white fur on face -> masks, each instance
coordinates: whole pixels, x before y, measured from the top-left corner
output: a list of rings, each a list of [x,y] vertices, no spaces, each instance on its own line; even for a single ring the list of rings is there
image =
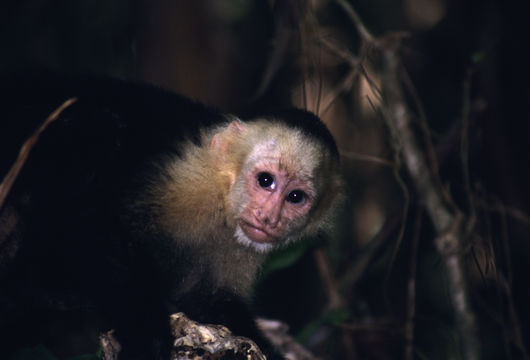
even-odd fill
[[[261,253],[265,253],[269,252],[276,247],[274,246],[276,245],[269,243],[260,243],[253,241],[246,236],[241,228],[239,224],[238,224],[235,231],[234,236],[238,243],[245,246],[252,248],[258,252]]]
[[[307,137],[300,130],[281,125],[271,127],[269,121],[257,121],[246,125],[248,135],[241,140],[249,139],[246,146],[249,150],[244,159],[242,167],[238,177],[234,182],[230,195],[230,205],[235,222],[250,201],[247,186],[248,179],[244,175],[251,173],[255,167],[265,167],[279,168],[308,186],[304,190],[315,202],[319,197],[322,186],[321,166],[329,163],[330,153],[322,144]],[[321,221],[308,227],[308,214],[303,214],[303,216],[297,215],[295,219],[288,219],[291,223],[280,242],[270,243],[263,243],[252,240],[244,233],[239,224],[236,224],[233,237],[237,243],[259,253],[267,253],[275,249],[316,233],[325,223]]]

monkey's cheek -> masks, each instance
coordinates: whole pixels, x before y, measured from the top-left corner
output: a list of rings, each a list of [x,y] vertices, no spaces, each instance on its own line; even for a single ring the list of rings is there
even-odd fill
[[[272,237],[264,231],[249,224],[245,222],[241,221],[240,226],[245,235],[251,240],[260,243],[273,243],[277,240],[273,237]]]

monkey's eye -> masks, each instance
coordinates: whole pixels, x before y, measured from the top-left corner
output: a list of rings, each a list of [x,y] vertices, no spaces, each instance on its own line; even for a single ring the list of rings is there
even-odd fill
[[[303,191],[299,190],[293,190],[287,195],[286,200],[291,203],[295,204],[299,204],[303,202],[305,200],[306,196],[306,195]]]
[[[263,172],[258,174],[257,179],[259,186],[263,188],[267,188],[274,189],[276,186],[275,179],[274,181],[274,176],[269,173],[265,172]]]

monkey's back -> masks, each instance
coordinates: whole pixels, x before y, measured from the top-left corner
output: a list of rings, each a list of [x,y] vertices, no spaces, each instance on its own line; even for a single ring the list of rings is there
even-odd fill
[[[127,203],[149,185],[153,172],[167,157],[179,154],[179,144],[185,141],[199,142],[200,128],[225,121],[220,114],[197,103],[154,87],[108,79],[86,78],[71,79],[53,76],[3,77],[0,102],[2,117],[0,121],[0,177],[4,177],[14,162],[24,141],[36,131],[49,114],[69,98],[76,97],[77,101],[68,108],[42,133],[18,177],[0,214],[0,322],[16,323],[17,312],[29,311],[27,317],[46,308],[92,307],[107,303],[110,308],[122,306],[125,314],[129,303],[132,309],[140,303],[153,301],[164,288],[152,280],[156,275],[154,255],[142,252],[138,243],[149,239],[140,239],[129,222],[134,214],[127,214]],[[141,228],[143,222],[148,219],[134,219]],[[147,294],[133,293],[138,288]]]

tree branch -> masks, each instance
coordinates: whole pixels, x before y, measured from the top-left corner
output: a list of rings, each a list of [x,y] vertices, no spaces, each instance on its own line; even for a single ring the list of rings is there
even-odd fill
[[[453,209],[445,199],[437,177],[428,166],[428,162],[420,146],[412,127],[412,114],[406,101],[403,88],[404,84],[399,75],[402,69],[398,52],[402,35],[395,32],[379,38],[372,35],[362,23],[359,16],[349,4],[342,0],[336,0],[355,25],[361,38],[366,45],[374,49],[381,55],[382,71],[381,91],[383,96],[383,114],[391,135],[395,153],[400,155],[419,195],[420,200],[428,215],[435,229],[436,234],[435,245],[444,262],[449,281],[450,296],[452,300],[457,324],[463,358],[469,360],[479,359],[479,351],[474,314],[471,309],[467,292],[467,287],[462,264],[461,249],[465,239],[462,225],[464,217],[461,211],[457,209]]]
[[[71,98],[67,100],[49,115],[37,131],[34,132],[22,146],[18,156],[15,162],[0,184],[0,210],[2,209],[10,190],[28,158],[32,149],[37,142],[41,134],[47,127],[51,123],[56,120],[63,111],[77,101],[77,98]]]

